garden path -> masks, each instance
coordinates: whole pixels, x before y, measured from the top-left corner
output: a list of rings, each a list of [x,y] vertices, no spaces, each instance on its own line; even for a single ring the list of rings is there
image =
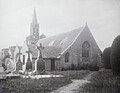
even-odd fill
[[[77,93],[79,91],[77,91],[79,87],[81,87],[83,84],[90,83],[89,79],[92,77],[90,76],[96,72],[94,72],[89,74],[83,79],[75,80],[73,79],[71,84],[69,84],[58,89],[53,91],[53,92],[50,93]]]

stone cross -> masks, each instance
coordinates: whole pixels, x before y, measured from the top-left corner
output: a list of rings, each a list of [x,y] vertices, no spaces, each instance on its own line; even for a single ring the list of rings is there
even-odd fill
[[[17,52],[18,57],[19,56],[18,60],[16,64],[16,70],[22,70],[22,63],[20,57],[20,55],[22,55],[22,53],[20,53],[20,49],[18,54]]]
[[[42,58],[42,49],[44,49],[44,48],[41,43],[39,44],[41,45],[37,46],[37,48],[39,51],[39,58]]]
[[[18,54],[17,52],[18,57],[19,55],[18,61],[21,61],[20,56],[21,55],[23,54],[20,52],[20,49]]]
[[[28,60],[30,60],[30,53],[32,53],[32,50],[31,52],[30,48],[27,49],[29,50],[25,52],[28,54]]]

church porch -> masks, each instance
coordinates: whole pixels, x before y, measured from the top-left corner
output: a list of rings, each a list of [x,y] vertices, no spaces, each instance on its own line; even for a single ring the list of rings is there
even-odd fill
[[[54,58],[43,58],[43,59],[45,63],[45,70],[48,71],[54,71],[62,69],[61,68],[60,63],[60,59]]]

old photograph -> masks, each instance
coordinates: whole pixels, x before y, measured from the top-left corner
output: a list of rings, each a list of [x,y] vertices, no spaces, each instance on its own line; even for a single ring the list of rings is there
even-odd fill
[[[120,0],[0,0],[0,93],[120,93]]]

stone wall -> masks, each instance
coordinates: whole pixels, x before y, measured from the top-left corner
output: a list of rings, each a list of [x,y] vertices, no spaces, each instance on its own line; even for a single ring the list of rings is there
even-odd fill
[[[102,52],[101,51],[98,46],[94,38],[89,30],[89,28],[87,27],[85,27],[78,37],[76,41],[72,44],[72,46],[67,49],[67,51],[65,51],[63,55],[62,55],[60,59],[61,63],[61,67],[63,68],[67,68],[71,66],[71,64],[72,64],[76,65],[81,64],[83,63],[82,50],[82,44],[86,41],[88,41],[90,45],[90,58],[89,56],[90,62],[87,63],[96,64],[100,62],[101,62],[101,56],[100,56]],[[69,52],[70,56],[69,61],[68,63],[65,63],[65,55],[68,51]],[[86,60],[85,58],[84,60]]]

